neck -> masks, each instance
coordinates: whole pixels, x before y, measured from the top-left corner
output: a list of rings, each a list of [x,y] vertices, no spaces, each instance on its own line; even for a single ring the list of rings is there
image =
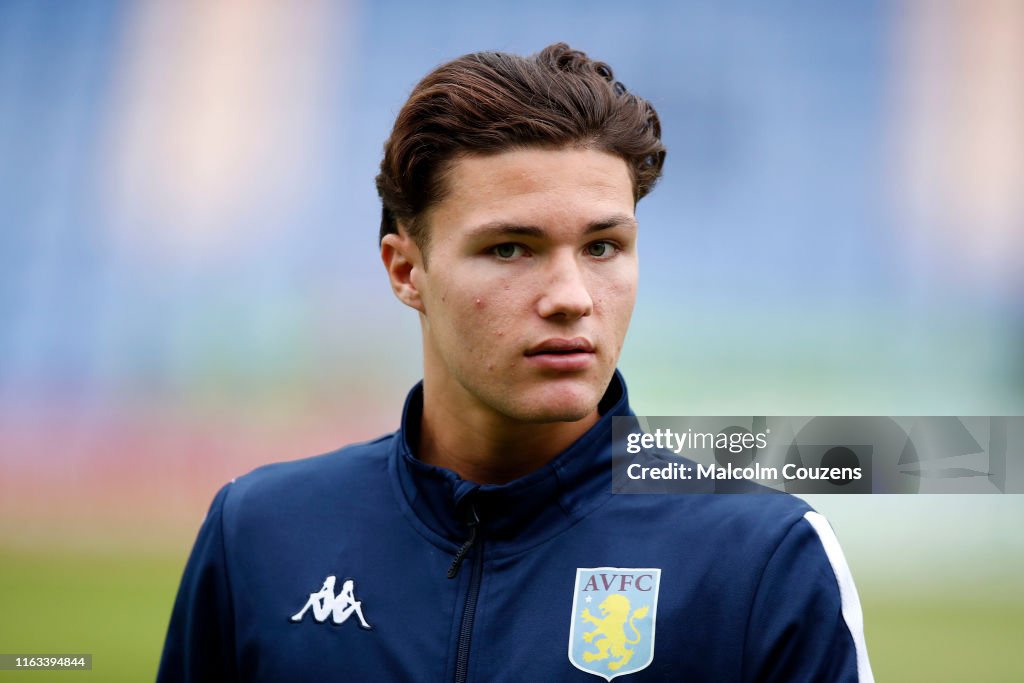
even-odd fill
[[[592,427],[600,419],[597,409],[581,420],[569,422],[533,423],[517,421],[479,406],[455,406],[441,397],[437,386],[424,380],[424,402],[418,456],[421,461],[452,470],[465,480],[483,484],[503,484],[535,471],[552,460]]]

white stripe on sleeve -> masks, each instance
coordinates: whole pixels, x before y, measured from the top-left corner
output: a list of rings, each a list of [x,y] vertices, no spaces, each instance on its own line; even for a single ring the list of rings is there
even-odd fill
[[[863,630],[863,616],[858,594],[844,555],[833,530],[823,515],[809,510],[804,517],[816,532],[823,546],[837,580],[840,593],[842,614],[854,641],[857,659],[858,679],[860,683],[875,683],[869,662]]]

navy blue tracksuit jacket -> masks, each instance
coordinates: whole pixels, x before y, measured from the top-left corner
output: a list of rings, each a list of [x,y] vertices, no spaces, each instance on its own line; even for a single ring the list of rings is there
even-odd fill
[[[422,406],[420,386],[409,394],[399,432],[321,456],[263,467],[224,486],[215,497],[187,565],[175,603],[158,676],[158,681],[530,681],[625,681],[844,683],[873,681],[864,643],[860,604],[841,551],[828,523],[802,501],[789,495],[624,495],[611,492],[611,417],[630,414],[622,377],[617,372],[602,403],[602,419],[573,445],[538,471],[504,485],[478,485],[416,459],[409,444],[416,444]]]

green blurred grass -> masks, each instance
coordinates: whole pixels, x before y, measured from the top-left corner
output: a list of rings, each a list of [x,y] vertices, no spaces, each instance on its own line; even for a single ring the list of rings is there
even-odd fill
[[[1022,683],[1024,678],[1024,605],[1018,599],[1006,600],[998,594],[968,598],[960,597],[957,587],[950,586],[940,595],[910,599],[864,600],[866,639],[875,677],[878,682],[979,683]],[[860,594],[871,595],[871,588],[868,584]],[[971,596],[977,596],[977,587],[970,587]]]
[[[92,672],[0,672],[0,681],[145,681],[154,679],[166,626],[185,557],[121,554],[80,554],[0,550],[0,653],[93,653]],[[1021,683],[1024,679],[1024,604],[1017,600],[1006,601],[998,588],[986,595],[973,585],[970,599],[951,585],[929,597],[879,599],[869,582],[859,588],[863,597],[867,639],[876,678],[879,682],[980,683]]]
[[[88,554],[0,550],[0,653],[92,653],[94,668],[90,671],[18,672],[0,671],[0,681],[83,681],[126,682],[153,681],[171,608],[185,557],[121,554]]]

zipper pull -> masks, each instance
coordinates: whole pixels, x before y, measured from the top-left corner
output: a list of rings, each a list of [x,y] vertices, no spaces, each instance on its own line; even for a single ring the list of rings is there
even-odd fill
[[[478,526],[480,521],[474,504],[471,501],[468,506],[466,523],[470,531],[469,537],[458,550],[447,572],[447,578],[452,579],[456,577],[465,558],[470,550],[476,542]]]

